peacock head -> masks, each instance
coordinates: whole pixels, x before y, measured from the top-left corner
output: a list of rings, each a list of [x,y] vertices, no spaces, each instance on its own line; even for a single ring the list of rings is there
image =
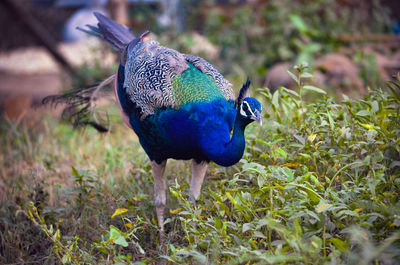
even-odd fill
[[[240,90],[238,97],[235,102],[238,113],[237,116],[243,124],[245,126],[249,124],[254,121],[256,121],[262,125],[262,121],[261,116],[262,107],[259,101],[254,98],[250,97],[250,86],[251,80],[250,82],[249,77],[246,82],[245,82]]]
[[[262,125],[262,121],[261,116],[262,107],[259,101],[258,102],[255,98],[249,97],[248,97],[244,99],[243,100],[240,105],[238,111],[239,109],[240,118],[244,121],[246,125],[254,121],[256,121]]]

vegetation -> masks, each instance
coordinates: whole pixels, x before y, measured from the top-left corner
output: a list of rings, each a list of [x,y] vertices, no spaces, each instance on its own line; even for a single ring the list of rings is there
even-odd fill
[[[305,1],[297,0],[283,0],[255,1],[251,4],[243,5],[237,4],[238,1],[215,1],[201,1],[187,17],[186,29],[190,34],[192,30],[198,31],[205,36],[214,44],[221,48],[219,58],[224,60],[219,69],[232,80],[238,81],[244,79],[249,75],[254,83],[262,84],[269,67],[278,62],[286,61],[294,63],[300,63],[307,62],[311,65],[320,56],[329,52],[336,52],[342,47],[350,46],[341,40],[342,34],[359,35],[389,32],[391,24],[389,10],[382,5],[380,0],[352,3],[344,1],[330,0]],[[172,36],[167,41],[169,46],[174,45],[183,51],[190,51],[193,42],[189,34],[180,32],[174,35],[170,32],[162,35]],[[215,59],[206,53],[201,55],[215,63]],[[165,30],[155,29],[156,33],[165,33]],[[217,5],[218,2],[225,2],[225,5]],[[138,14],[133,14],[133,19]],[[183,2],[192,2],[187,0]]]
[[[297,90],[280,89],[271,94],[268,89],[260,89],[260,100],[264,101],[264,123],[262,127],[252,126],[247,135],[247,148],[243,159],[235,166],[228,168],[212,165],[202,190],[201,200],[194,206],[188,201],[190,169],[184,162],[171,161],[167,169],[167,181],[170,188],[166,225],[167,237],[165,245],[160,243],[153,199],[153,187],[149,164],[133,133],[126,127],[116,124],[111,134],[100,135],[93,130],[75,131],[70,126],[48,119],[38,123],[34,128],[5,121],[0,122],[2,196],[0,207],[0,264],[19,262],[51,264],[156,264],[161,261],[179,264],[395,264],[400,258],[400,139],[400,81],[393,82],[386,87],[372,90],[361,99],[350,99],[346,97],[340,103],[326,96],[324,90],[307,84],[311,77],[306,66],[300,65],[291,73],[297,84]],[[303,98],[310,94],[316,94],[318,99],[308,102]]]
[[[153,197],[153,183],[150,164],[134,133],[120,122],[117,106],[112,108],[110,116],[105,116],[103,106],[94,113],[97,118],[105,117],[111,121],[111,133],[99,134],[91,128],[76,131],[71,125],[49,118],[24,122],[13,122],[0,118],[0,264],[158,264],[162,261],[176,264],[398,264],[400,253],[400,80],[382,86],[375,57],[357,48],[351,59],[360,67],[358,74],[366,87],[371,87],[361,99],[354,99],[344,96],[327,94],[326,89],[313,86],[312,73],[306,65],[298,65],[290,74],[297,88],[292,90],[282,87],[272,93],[268,88],[259,88],[256,93],[264,108],[263,126],[251,125],[246,136],[246,149],[243,159],[235,166],[224,168],[211,163],[199,202],[194,206],[188,201],[190,170],[187,163],[171,160],[167,166],[166,177],[169,188],[165,243],[161,245]],[[310,1],[259,1],[258,5],[236,5],[227,12],[212,1],[202,1],[187,15],[187,32],[176,33],[172,30],[157,29],[155,13],[143,6],[133,12],[138,32],[149,27],[158,34],[161,43],[187,53],[193,44],[192,29],[197,30],[221,50],[217,60],[200,54],[214,63],[233,82],[239,84],[249,75],[256,87],[261,87],[268,68],[276,62],[312,62],[319,56],[346,46],[339,38],[340,34],[358,32],[362,34],[388,31],[388,13],[374,0],[370,9],[347,6],[336,7],[343,1],[326,0]],[[101,68],[101,62],[95,62],[94,66],[82,66],[72,82],[72,87],[87,87],[116,70]]]

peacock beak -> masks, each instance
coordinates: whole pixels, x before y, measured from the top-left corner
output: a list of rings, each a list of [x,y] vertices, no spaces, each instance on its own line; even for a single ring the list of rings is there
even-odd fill
[[[261,125],[262,125],[262,122],[261,113],[257,110],[254,111],[254,116],[252,116],[252,119],[256,121]]]

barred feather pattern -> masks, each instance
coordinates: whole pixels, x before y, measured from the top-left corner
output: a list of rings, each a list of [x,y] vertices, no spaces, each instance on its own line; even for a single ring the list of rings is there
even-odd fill
[[[158,42],[152,40],[138,43],[129,53],[126,64],[124,87],[133,102],[141,109],[142,117],[153,114],[155,109],[165,107],[175,107],[175,101],[171,91],[173,90],[171,81],[174,76],[183,72],[187,67],[185,59],[182,54],[176,51],[159,45]]]
[[[181,75],[188,67],[187,62],[191,63],[202,72],[212,77],[226,99],[234,99],[234,93],[230,83],[209,63],[204,59],[190,55],[182,54],[174,50],[161,46],[157,41],[152,40],[144,42],[140,42],[129,52],[125,68],[125,76],[124,87],[131,100],[141,109],[142,119],[154,113],[155,109],[166,107],[178,108],[177,99],[174,97],[172,81],[176,75]]]

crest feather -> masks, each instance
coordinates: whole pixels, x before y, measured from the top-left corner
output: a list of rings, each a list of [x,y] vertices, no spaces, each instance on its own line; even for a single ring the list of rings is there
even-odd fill
[[[251,82],[249,78],[247,78],[246,82],[245,82],[240,90],[238,97],[235,102],[236,108],[243,102],[244,98],[249,97],[250,95],[250,86]]]

